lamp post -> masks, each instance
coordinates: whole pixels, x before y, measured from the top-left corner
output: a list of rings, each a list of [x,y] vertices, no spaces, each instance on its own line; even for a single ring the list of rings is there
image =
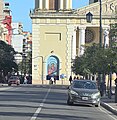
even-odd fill
[[[99,42],[101,48],[102,46],[102,0],[100,0],[100,37]]]
[[[102,45],[102,0],[99,0],[100,4],[100,12],[99,16],[100,20],[99,21],[100,25],[99,30],[100,28],[99,33],[99,45],[101,49]],[[99,86],[101,93],[102,97],[103,95],[103,86],[104,88],[103,84],[104,85],[102,81],[102,75],[103,74],[99,73]]]
[[[73,36],[72,34],[71,45],[71,77],[72,75],[72,62],[73,58],[72,60],[73,50]]]

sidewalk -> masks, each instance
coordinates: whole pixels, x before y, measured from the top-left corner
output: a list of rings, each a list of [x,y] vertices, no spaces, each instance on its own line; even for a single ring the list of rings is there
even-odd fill
[[[110,111],[116,115],[117,115],[117,103],[115,103],[115,95],[112,95],[111,99],[109,98],[107,97],[109,96],[103,96],[101,99],[101,106]]]

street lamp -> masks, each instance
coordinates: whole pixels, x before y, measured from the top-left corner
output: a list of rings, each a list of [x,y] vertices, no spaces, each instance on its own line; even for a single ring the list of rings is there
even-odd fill
[[[86,19],[88,23],[91,23],[93,18],[93,14],[90,12],[89,11],[86,15]]]

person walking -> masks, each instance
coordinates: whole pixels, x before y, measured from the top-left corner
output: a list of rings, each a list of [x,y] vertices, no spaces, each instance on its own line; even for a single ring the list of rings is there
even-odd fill
[[[25,74],[24,79],[24,83],[22,84],[27,84],[28,80],[27,81],[27,76]]]
[[[51,84],[55,83],[54,82],[54,77],[50,77],[52,78],[49,80],[51,80]]]
[[[69,81],[71,85],[72,80],[72,76],[70,76]]]
[[[54,84],[56,84],[56,77],[54,77]]]

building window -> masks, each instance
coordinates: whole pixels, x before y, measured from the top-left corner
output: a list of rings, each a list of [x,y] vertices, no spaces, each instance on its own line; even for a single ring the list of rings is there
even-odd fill
[[[88,43],[92,43],[90,42],[94,41],[94,31],[90,29],[86,29],[85,34],[85,42]]]
[[[47,60],[47,80],[50,80],[51,77],[55,77],[57,81],[58,79],[59,81],[59,59],[55,56],[50,56]]]

